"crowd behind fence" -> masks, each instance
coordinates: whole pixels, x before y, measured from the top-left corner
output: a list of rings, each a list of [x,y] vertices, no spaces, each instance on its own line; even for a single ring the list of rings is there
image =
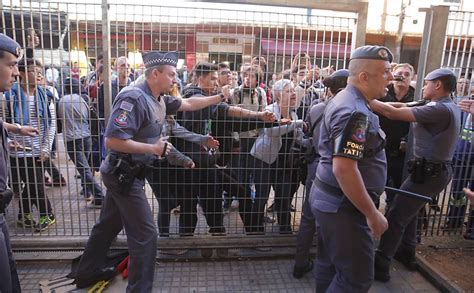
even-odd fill
[[[20,137],[13,137],[22,147],[12,148],[10,181],[17,198],[10,206],[7,213],[12,236],[87,236],[97,218],[106,192],[100,180],[99,166],[107,154],[102,135],[108,120],[107,114],[116,96],[124,87],[143,79],[144,68],[140,53],[154,50],[178,52],[179,60],[177,80],[171,95],[188,97],[195,93],[196,73],[193,66],[206,62],[215,64],[217,73],[215,88],[204,93],[209,94],[228,84],[232,89],[232,97],[227,104],[258,112],[277,101],[272,89],[279,79],[292,80],[297,100],[296,113],[298,121],[304,121],[311,105],[324,101],[328,91],[322,81],[336,70],[347,67],[355,18],[288,13],[183,7],[132,5],[110,5],[110,54],[114,62],[104,63],[102,41],[104,30],[101,23],[102,9],[100,5],[68,3],[26,3],[21,1],[19,6],[2,4],[2,32],[12,36],[23,46],[26,57],[39,61],[31,63],[20,62],[21,80],[16,88],[3,96],[0,111],[4,120],[19,119],[41,129],[39,137],[28,141]],[[306,181],[308,145],[296,143],[298,135],[305,129],[302,122],[295,129],[287,130],[279,123],[287,117],[276,117],[280,122],[267,123],[253,119],[243,120],[229,117],[228,108],[222,107],[211,111],[167,117],[166,132],[174,146],[184,154],[173,159],[151,161],[147,174],[146,194],[157,220],[160,237],[202,235],[290,235],[298,230]],[[460,189],[470,185],[472,165],[470,155],[472,151],[470,142],[459,152],[454,164],[461,167],[450,185],[420,217],[419,230],[422,235],[459,234],[473,228],[463,225],[471,211]],[[255,157],[255,144],[263,129],[272,129],[283,138],[283,147],[275,163],[263,162]],[[457,97],[472,96],[471,75],[472,36],[450,47],[457,59],[460,51],[469,52],[465,66],[447,61],[448,66],[461,68]],[[111,80],[111,97],[105,97],[104,80]],[[471,138],[472,125],[467,125],[461,138]],[[30,103],[16,103],[15,96],[29,99]],[[110,68],[111,76],[103,78]],[[196,168],[189,169],[193,162]]]

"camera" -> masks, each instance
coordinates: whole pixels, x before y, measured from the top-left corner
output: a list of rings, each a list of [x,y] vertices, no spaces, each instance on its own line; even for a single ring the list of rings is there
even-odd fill
[[[402,75],[395,75],[393,78],[393,80],[398,81],[403,81],[404,80],[404,76]]]

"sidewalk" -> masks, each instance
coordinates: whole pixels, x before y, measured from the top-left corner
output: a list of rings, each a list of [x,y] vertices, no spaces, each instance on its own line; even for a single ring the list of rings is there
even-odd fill
[[[299,280],[292,278],[293,259],[253,259],[237,260],[222,261],[164,262],[157,263],[154,282],[154,292],[309,292],[315,292],[315,277],[310,274]],[[39,281],[52,279],[66,275],[70,270],[70,262],[44,262],[40,263],[20,262],[18,268],[23,292],[39,292]],[[392,280],[385,284],[376,281],[369,292],[440,292],[418,273],[405,270],[402,266],[396,263],[392,271]],[[119,275],[110,283],[105,292],[125,292],[126,283]],[[73,292],[87,292],[87,290],[76,290]]]

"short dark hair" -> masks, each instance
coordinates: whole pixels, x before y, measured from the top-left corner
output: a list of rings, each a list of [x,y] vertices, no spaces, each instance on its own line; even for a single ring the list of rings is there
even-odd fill
[[[228,63],[226,62],[220,62],[222,63],[218,63],[218,70],[225,69],[230,69],[230,67]]]
[[[456,90],[457,82],[455,77],[451,75],[445,75],[447,76],[443,76],[437,79],[435,79],[441,81],[442,84],[445,91],[450,92],[450,93],[455,91]]]
[[[196,78],[198,78],[202,76],[206,76],[212,72],[214,72],[218,70],[218,66],[212,63],[200,62],[194,66],[193,71],[195,75]]]
[[[104,59],[103,58],[103,54],[98,54],[96,60],[97,61]]]
[[[18,64],[19,70],[19,71],[24,73],[27,71],[27,67],[31,65],[42,67],[42,63],[38,60],[33,58],[24,58],[20,60]]]

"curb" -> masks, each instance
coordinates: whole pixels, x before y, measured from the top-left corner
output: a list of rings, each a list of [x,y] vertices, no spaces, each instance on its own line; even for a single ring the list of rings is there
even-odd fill
[[[443,292],[465,292],[465,290],[461,288],[456,284],[449,279],[440,271],[434,267],[423,257],[417,254],[416,257],[418,264],[418,270],[423,277],[424,277],[436,287]]]

